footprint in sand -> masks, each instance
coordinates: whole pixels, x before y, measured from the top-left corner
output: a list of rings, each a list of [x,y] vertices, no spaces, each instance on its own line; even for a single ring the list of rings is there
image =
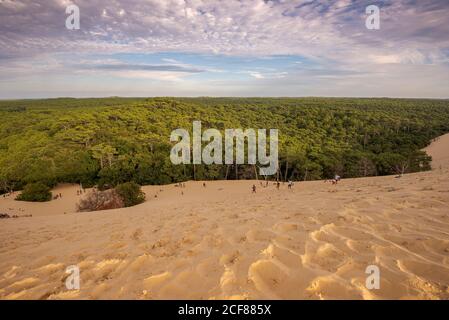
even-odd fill
[[[230,253],[222,255],[220,258],[220,264],[225,265],[231,265],[235,263],[238,259],[240,256],[240,252],[237,250]]]
[[[274,226],[274,230],[278,231],[283,232],[295,231],[299,229],[299,228],[298,224],[292,223],[279,223]]]
[[[348,258],[347,255],[332,244],[326,243],[327,244],[320,245],[317,250],[313,253],[311,252],[307,252],[306,255],[308,257],[307,262],[317,266],[329,272],[335,272],[340,266],[346,262]]]
[[[301,256],[286,248],[282,248],[272,242],[268,247],[261,252],[263,258],[251,264],[248,271],[248,278],[258,291],[261,298],[280,299],[289,297],[300,298],[304,297],[304,291],[308,284],[310,279],[314,276],[314,272],[304,267],[301,260]]]
[[[250,229],[246,234],[246,238],[250,241],[256,242],[263,241],[268,241],[274,237],[276,235],[272,232],[267,230],[257,229]]]
[[[130,238],[135,241],[139,241],[141,237],[143,232],[141,228],[139,228],[135,230],[132,234]]]

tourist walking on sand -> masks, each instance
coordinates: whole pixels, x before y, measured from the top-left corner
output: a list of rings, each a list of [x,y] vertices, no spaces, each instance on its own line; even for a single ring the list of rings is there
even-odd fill
[[[257,185],[253,184],[252,189],[252,193],[256,193],[256,186]]]
[[[341,179],[341,177],[340,176],[336,174],[333,181],[332,181],[334,185],[338,184],[338,183]]]
[[[290,179],[288,182],[288,189],[292,189],[293,183]]]

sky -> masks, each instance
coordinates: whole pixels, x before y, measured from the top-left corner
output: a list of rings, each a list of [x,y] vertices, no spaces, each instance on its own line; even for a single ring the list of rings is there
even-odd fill
[[[90,0],[0,0],[0,99],[63,97],[146,96],[263,96],[290,97],[316,96],[437,98],[449,98],[449,0],[385,0],[381,1],[327,0]],[[72,30],[66,29],[66,7],[72,4],[78,5],[80,12],[80,29]],[[380,10],[380,30],[370,30],[364,25],[367,18],[366,7],[375,4]]]

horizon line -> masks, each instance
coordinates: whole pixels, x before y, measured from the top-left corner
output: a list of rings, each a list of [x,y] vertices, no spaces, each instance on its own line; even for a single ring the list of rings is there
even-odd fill
[[[227,98],[250,99],[303,99],[309,98],[328,99],[389,99],[412,100],[449,100],[449,97],[442,98],[430,97],[402,97],[380,96],[213,96],[209,95],[187,96],[118,96],[113,95],[109,96],[94,96],[84,97],[68,96],[46,97],[33,97],[23,98],[19,97],[9,98],[0,98],[0,101],[12,101],[35,100],[47,100],[70,99],[80,99],[78,100],[86,99],[108,99],[112,98],[125,99],[147,99],[164,98],[177,99],[175,98],[184,99],[197,99],[202,98],[223,99]]]

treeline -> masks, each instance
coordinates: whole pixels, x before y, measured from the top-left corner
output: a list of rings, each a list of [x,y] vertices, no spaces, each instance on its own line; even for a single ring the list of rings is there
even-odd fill
[[[60,182],[81,183],[85,186],[97,185],[106,189],[131,180],[139,184],[164,184],[189,180],[232,179],[255,179],[255,167],[246,165],[233,166],[221,165],[171,165],[169,155],[172,144],[169,140],[171,131],[177,128],[191,129],[193,120],[200,120],[204,130],[208,128],[223,130],[227,128],[279,128],[280,150],[280,169],[278,175],[270,178],[285,180],[309,180],[330,178],[337,174],[343,177],[353,177],[395,174],[428,170],[431,159],[420,150],[434,138],[449,131],[449,100],[319,98],[206,98],[149,98],[59,99],[0,101],[0,192],[21,189],[28,183],[40,182],[50,186]]]

